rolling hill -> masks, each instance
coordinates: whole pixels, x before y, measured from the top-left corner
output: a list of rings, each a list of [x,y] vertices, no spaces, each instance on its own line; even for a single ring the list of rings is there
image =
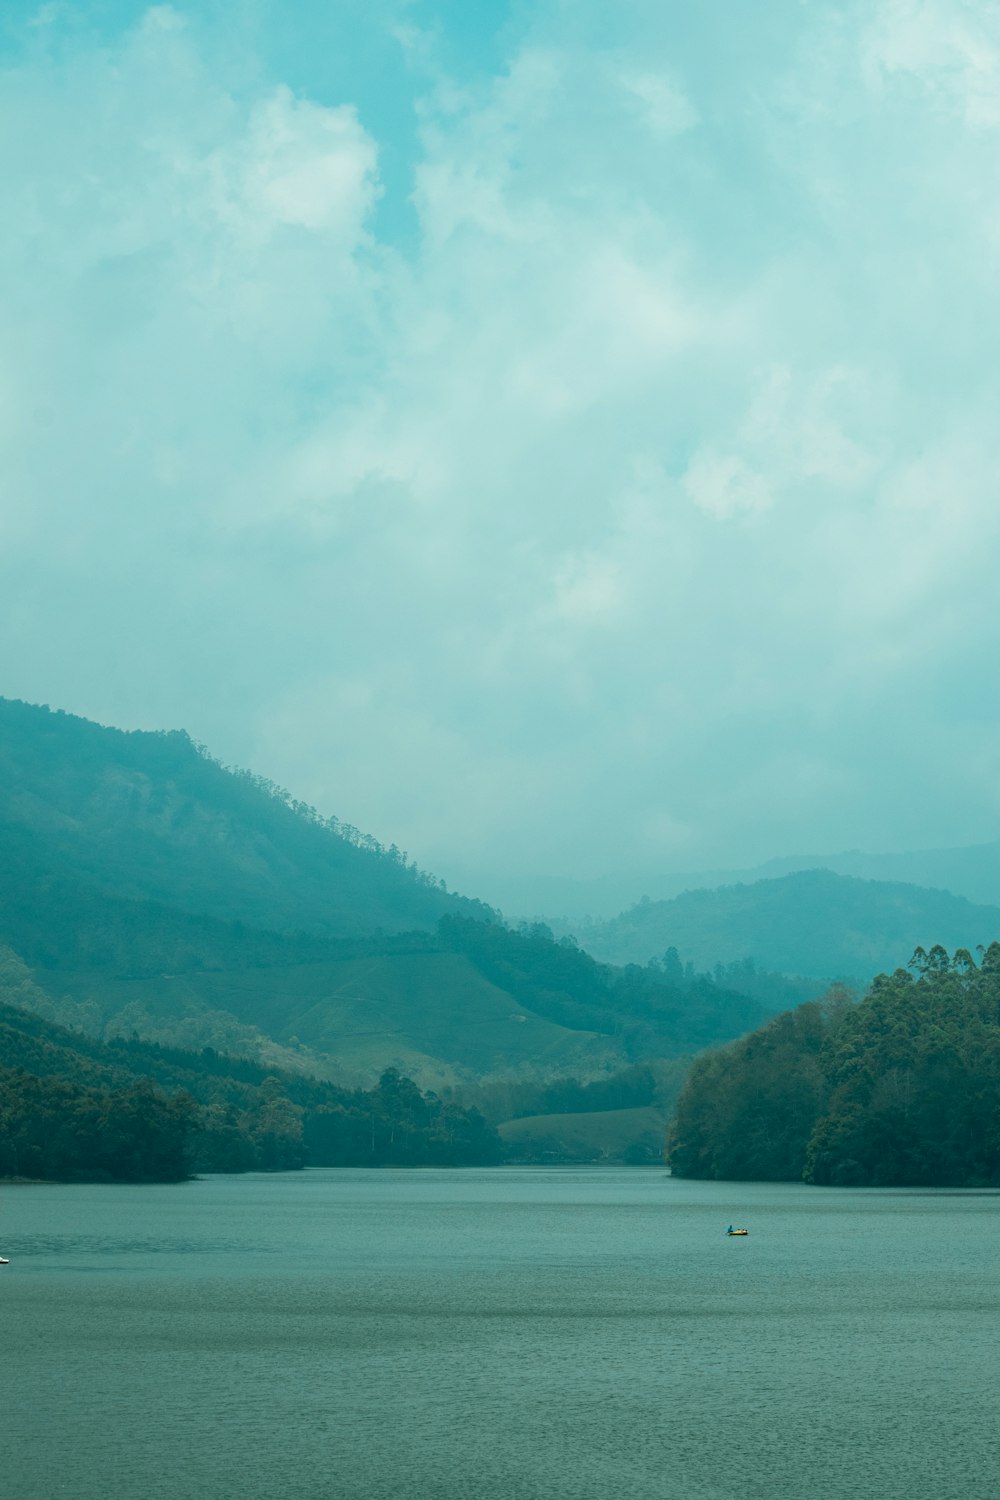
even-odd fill
[[[426,1087],[440,1088],[500,1071],[537,1076],[569,1070],[590,1074],[623,1064],[629,1053],[615,1036],[558,1024],[524,1008],[514,997],[485,978],[462,954],[415,949],[408,953],[378,953],[277,966],[190,970],[137,978],[100,971],[35,971],[39,984],[58,1004],[51,1013],[63,1022],[83,1023],[104,1037],[136,1034],[171,1045],[212,1046],[292,1069],[368,1084],[387,1066],[394,1066]]]
[[[1000,906],[1000,840],[970,846],[872,854],[856,850],[821,856],[790,856],[773,859],[758,867],[753,873],[739,877],[745,883],[750,880],[777,878],[787,874],[814,869],[825,869],[837,874],[868,880],[909,884],[950,893],[978,904]],[[711,885],[732,884],[736,877],[712,880]]]

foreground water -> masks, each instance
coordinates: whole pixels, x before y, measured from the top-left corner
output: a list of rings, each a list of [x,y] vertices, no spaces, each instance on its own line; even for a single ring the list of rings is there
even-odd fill
[[[0,1196],[0,1342],[4,1387],[0,1418],[0,1487],[6,1500],[403,1500],[697,1500],[731,1496],[973,1500],[995,1494],[1000,1466],[997,1433],[1000,1198],[986,1193],[837,1191],[788,1186],[684,1183],[656,1170],[504,1169],[479,1172],[326,1172],[204,1180],[177,1187],[9,1187]],[[747,1240],[724,1238],[730,1220],[749,1224]]]

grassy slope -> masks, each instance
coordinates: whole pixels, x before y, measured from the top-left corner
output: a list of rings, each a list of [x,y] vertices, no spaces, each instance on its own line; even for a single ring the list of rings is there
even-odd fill
[[[697,967],[752,957],[766,967],[789,973],[813,974],[825,979],[841,977],[862,981],[905,962],[917,944],[975,947],[1000,935],[1000,908],[978,906],[945,892],[904,885],[850,878],[825,871],[809,871],[747,885],[687,892],[671,901],[643,903],[612,921],[581,932],[580,941],[599,958],[612,963],[641,962],[673,945]]]
[[[433,952],[340,960],[276,968],[191,972],[130,980],[96,972],[39,974],[44,990],[76,1004],[99,1030],[112,1020],[115,1033],[156,1035],[155,1019],[189,1018],[189,1025],[179,1038],[193,1045],[233,1046],[239,1038],[226,1039],[226,1020],[267,1035],[293,1054],[300,1049],[334,1058],[338,1075],[368,1079],[391,1062],[428,1087],[493,1072],[591,1072],[622,1063],[624,1055],[612,1039],[562,1027],[532,1013],[477,972],[463,955]],[[273,1059],[286,1067],[293,1060],[286,1052]]]
[[[46,974],[30,970],[10,948],[0,943],[0,1004],[5,1003],[57,1027],[64,1028],[96,1045],[107,1039],[140,1035],[150,1042],[197,1051],[207,1047],[292,1072],[309,1072],[322,1079],[340,1076],[330,1060],[301,1048],[285,1048],[253,1024],[242,1022],[230,1013],[209,1009],[183,982],[174,988],[165,976],[145,982],[118,981],[103,972]]]
[[[511,1120],[500,1125],[499,1133],[506,1144],[515,1152],[539,1161],[555,1159],[570,1161],[622,1161],[631,1146],[641,1143],[655,1155],[661,1150],[667,1123],[666,1112],[653,1106],[628,1109],[570,1114],[538,1115]]]

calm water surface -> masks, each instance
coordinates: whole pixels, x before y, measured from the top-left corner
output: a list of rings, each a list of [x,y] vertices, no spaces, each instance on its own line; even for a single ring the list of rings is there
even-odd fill
[[[791,1186],[685,1183],[655,1170],[503,1169],[479,1172],[332,1172],[208,1179],[177,1187],[0,1187],[0,1331],[0,1493],[11,1500],[306,1500],[694,1500],[751,1497],[993,1500],[1000,1482],[999,1197],[987,1193],[838,1191]],[[723,1237],[730,1220],[750,1225],[746,1241]]]

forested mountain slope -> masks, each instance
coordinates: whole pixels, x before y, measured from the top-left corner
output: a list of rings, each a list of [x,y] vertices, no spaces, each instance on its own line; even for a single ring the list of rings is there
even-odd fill
[[[431,927],[448,911],[477,911],[479,905],[448,893],[394,849],[386,850],[350,826],[327,820],[260,778],[224,768],[180,731],[167,733],[125,732],[45,708],[0,698],[0,869],[15,860],[49,881],[81,880],[100,893],[165,904],[197,915],[282,931],[311,931],[333,936]]]
[[[481,905],[444,892],[394,853],[330,825],[262,783],[218,766],[182,734],[127,734],[45,709],[0,700],[0,942],[9,948],[5,969],[36,986],[23,1001],[51,1019],[104,1039],[133,1033],[168,1045],[223,1048],[277,1066],[368,1083],[390,1064],[435,1087],[504,1073],[542,1078],[566,1072],[591,1077],[645,1057],[682,1055],[750,1029],[791,999],[780,979],[756,975],[746,990],[727,976],[701,977],[676,959],[617,972],[539,927],[515,933]]]
[[[642,1058],[684,1055],[746,1031],[793,998],[779,979],[754,976],[756,994],[663,963],[618,971],[538,929],[518,933],[500,924],[445,918],[435,934],[417,932],[352,940],[295,939],[178,916],[138,903],[115,912],[118,927],[99,926],[93,945],[86,924],[92,908],[84,901],[79,932],[62,912],[54,915],[52,930],[16,925],[16,901],[6,908],[8,949],[0,948],[0,997],[100,1038],[137,1035],[172,1045],[214,1047],[324,1076],[369,1081],[390,1063],[433,1088],[499,1074],[539,1078],[568,1073],[591,1077]]]
[[[1000,929],[1000,908],[979,906],[948,893],[904,884],[856,879],[820,869],[744,885],[689,891],[669,901],[640,903],[614,920],[577,929],[580,942],[596,956],[609,963],[641,962],[673,945],[699,969],[751,957],[768,970],[866,983],[875,973],[894,966],[900,954],[939,939],[950,947],[969,947],[989,942]]]

